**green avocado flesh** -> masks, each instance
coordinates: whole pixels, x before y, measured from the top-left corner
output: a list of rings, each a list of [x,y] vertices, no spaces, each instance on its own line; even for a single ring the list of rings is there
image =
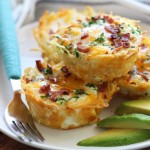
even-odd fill
[[[126,128],[141,129],[150,129],[150,116],[142,114],[127,114],[129,115],[117,116],[118,115],[110,117],[109,117],[98,122],[97,125],[98,127],[109,128]]]
[[[150,130],[133,129],[111,129],[98,134],[98,135],[85,139],[77,143],[77,145],[82,146],[109,146],[107,147],[114,146],[120,146],[127,145],[144,141],[150,139]]]
[[[132,101],[128,101],[124,102],[116,109],[115,113],[118,114],[124,114],[139,113],[149,115],[150,115],[150,100],[134,100]]]

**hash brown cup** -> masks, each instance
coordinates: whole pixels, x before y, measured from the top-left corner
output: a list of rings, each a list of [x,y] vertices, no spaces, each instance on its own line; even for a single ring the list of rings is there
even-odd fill
[[[132,69],[137,58],[139,47],[141,43],[142,37],[142,33],[139,26],[138,27],[137,22],[126,18],[109,14],[95,12],[92,8],[87,8],[86,13],[82,13],[75,11],[77,14],[81,14],[81,17],[73,17],[74,15],[72,12],[71,16],[75,19],[70,19],[65,25],[61,24],[57,29],[54,34],[37,41],[45,44],[46,49],[44,48],[48,54],[47,56],[52,60],[64,61],[67,65],[70,71],[79,78],[92,83],[98,84],[106,81],[110,81],[116,78],[124,76]],[[35,37],[41,36],[47,35],[47,30],[43,29],[43,24],[45,25],[44,27],[48,27],[49,30],[52,29],[47,22],[43,23],[47,17],[44,20],[42,17],[40,24],[42,24],[35,32]],[[59,12],[54,15],[56,19],[55,22],[57,22],[56,16]],[[73,11],[71,8],[69,11]]]
[[[59,64],[52,66],[51,71],[49,71],[46,65],[42,64],[37,61],[37,67],[33,68],[27,68],[24,74],[21,79],[21,85],[26,97],[30,112],[34,119],[40,123],[52,128],[65,129],[69,129],[79,127],[90,124],[96,123],[99,119],[99,115],[101,111],[109,105],[109,102],[114,94],[118,89],[116,82],[107,82],[100,85],[96,85],[84,82],[84,81],[73,76],[68,73],[67,68]],[[42,66],[46,66],[43,69]]]

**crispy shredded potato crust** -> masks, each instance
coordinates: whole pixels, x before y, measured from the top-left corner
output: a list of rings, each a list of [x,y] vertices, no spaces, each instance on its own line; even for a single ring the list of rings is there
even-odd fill
[[[50,81],[46,80],[46,76],[42,73],[37,70],[37,68],[27,68],[24,75],[21,80],[22,85],[21,83],[22,89],[23,89],[26,96],[26,99],[30,109],[30,111],[34,119],[43,124],[50,127],[54,128],[65,129],[69,129],[78,127],[89,124],[96,123],[99,119],[99,115],[101,111],[109,105],[109,101],[111,100],[114,93],[118,91],[118,88],[116,82],[107,82],[104,87],[102,85],[102,89],[104,88],[104,92],[99,92],[97,88],[97,86],[92,85],[92,87],[90,87],[86,86],[86,84],[83,80],[79,79],[72,75],[69,77],[65,78],[63,73],[60,71],[61,67],[60,63],[59,65],[54,65],[53,68],[53,72],[54,70],[53,76],[57,76],[58,80],[59,80],[58,83],[51,83]],[[62,95],[63,100],[61,101],[52,101],[50,97],[46,98],[42,98],[43,94],[38,91],[40,91],[40,87],[49,84],[50,84],[51,90],[54,91],[58,91],[62,89],[67,89],[73,92],[69,94],[71,95]],[[79,95],[75,95],[79,97],[77,99],[73,98],[75,96],[72,94],[76,89],[80,89],[82,88],[85,92],[85,94]],[[27,78],[31,82],[27,83]]]

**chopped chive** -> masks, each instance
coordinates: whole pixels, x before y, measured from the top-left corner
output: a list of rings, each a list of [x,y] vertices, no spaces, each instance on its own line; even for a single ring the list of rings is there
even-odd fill
[[[58,35],[54,36],[58,39],[62,38]]]
[[[49,96],[49,94],[44,95],[40,96],[42,98],[48,98]]]
[[[87,93],[82,89],[76,89],[74,92],[75,95],[81,95],[86,94],[87,96]]]
[[[77,50],[76,48],[74,51],[74,53],[76,56],[76,58],[80,58],[78,57],[80,56],[78,51]]]
[[[47,68],[43,70],[43,73],[46,74],[51,74],[52,76],[53,71],[52,73],[52,68]]]
[[[103,42],[105,41],[104,33],[103,33],[94,41],[102,43]]]
[[[98,87],[97,89],[97,86],[91,83],[89,83],[85,85],[87,86],[91,88],[92,88],[97,91]]]
[[[76,100],[80,97],[77,95],[76,95],[72,98],[75,98]]]
[[[56,103],[58,101],[62,101],[67,102],[67,99],[61,97],[57,97],[56,99]]]
[[[69,50],[73,47],[72,46],[70,43],[69,45],[64,47],[68,50]]]

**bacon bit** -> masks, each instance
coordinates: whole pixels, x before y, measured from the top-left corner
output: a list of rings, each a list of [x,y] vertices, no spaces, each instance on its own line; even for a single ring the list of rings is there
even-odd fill
[[[126,33],[126,34],[121,35],[121,41],[124,42],[128,42],[130,39],[130,33]]]
[[[88,33],[84,33],[81,37],[81,39],[84,39],[88,37],[90,35]]]
[[[136,83],[134,82],[130,82],[130,84],[132,84],[136,85]]]
[[[132,76],[132,73],[134,72],[130,71],[128,72],[129,76],[127,80],[127,82],[131,80]]]
[[[48,94],[50,94],[50,100],[54,102],[55,102],[58,95],[58,91],[52,91]]]
[[[123,45],[121,41],[118,39],[114,39],[113,41],[116,48],[118,48],[122,46]]]
[[[120,29],[114,26],[115,25],[111,25],[109,26],[105,26],[104,29],[109,32],[112,33],[120,33]]]
[[[72,75],[71,74],[70,72],[68,73],[67,73],[63,76],[66,78],[67,78]]]
[[[130,47],[130,43],[128,42],[123,42],[123,47],[125,48],[129,48]]]
[[[107,83],[106,82],[101,85],[98,85],[98,91],[100,92],[104,92],[106,89]]]
[[[46,80],[48,80],[53,83],[57,83],[58,81],[58,79],[56,77],[50,76],[46,78],[48,79]]]
[[[114,43],[111,43],[111,46],[114,46]]]
[[[107,95],[104,94],[104,99],[107,99]]]
[[[29,83],[33,80],[31,80],[27,78],[25,80],[27,85]]]
[[[63,66],[61,69],[62,72],[65,73],[69,73],[68,67],[67,66]]]
[[[87,53],[91,50],[89,49],[91,48],[83,46],[78,44],[77,47],[78,50],[83,53]]]
[[[49,92],[50,98],[51,100],[55,102],[57,97],[61,95],[69,95],[70,94],[70,90],[66,89],[62,89],[58,91],[51,91]]]
[[[42,64],[41,61],[42,60],[36,60],[36,65],[39,71],[41,72],[45,69]]]
[[[132,70],[127,73],[131,75],[132,75],[134,71],[133,72]]]
[[[104,18],[107,22],[111,24],[112,22],[113,24],[114,20],[108,16],[104,16]]]
[[[115,21],[111,18],[110,18],[106,21],[111,24],[112,23]]]
[[[61,69],[62,72],[65,73],[64,76],[66,78],[68,78],[71,74],[68,69],[67,66],[63,66]]]
[[[61,89],[59,92],[60,95],[69,95],[70,94],[70,90],[66,89]]]
[[[110,16],[104,16],[104,18],[106,21],[109,17]]]
[[[100,19],[100,16],[96,16],[92,17],[92,20],[96,21]]]
[[[149,80],[147,76],[141,72],[137,72],[137,74],[141,76],[145,81],[148,81]]]
[[[113,34],[112,33],[111,38],[116,39],[118,38],[117,34]]]
[[[144,49],[148,47],[144,44],[141,44],[141,49]]]
[[[50,85],[43,85],[40,89],[39,91],[40,93],[49,94],[49,93],[51,89],[50,90]]]
[[[116,34],[110,34],[112,35],[108,38],[111,40],[117,39],[118,37],[118,35]]]
[[[80,41],[76,44],[78,45],[82,45],[82,42]]]

